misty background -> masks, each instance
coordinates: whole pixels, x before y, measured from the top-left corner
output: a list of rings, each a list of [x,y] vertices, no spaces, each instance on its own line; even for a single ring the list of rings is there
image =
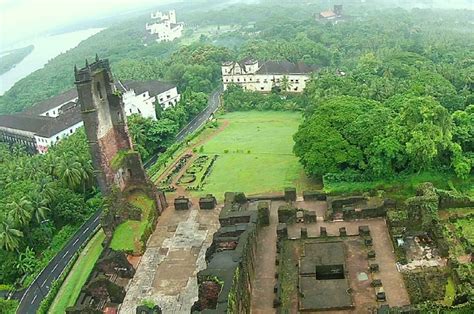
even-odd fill
[[[206,5],[230,4],[256,2],[273,2],[280,4],[285,1],[251,0],[234,0],[230,1],[220,0],[209,1],[197,0],[120,0],[108,1],[86,0],[76,1],[66,0],[0,0],[0,52],[21,41],[27,41],[49,33],[53,34],[70,30],[76,30],[94,27],[104,27],[114,22],[118,18],[123,19],[130,15],[137,15],[154,9],[161,5],[173,3],[203,3],[205,9]],[[292,3],[297,2],[307,3],[312,2],[319,2],[323,5],[331,6],[336,3],[344,4],[361,3],[371,3],[378,5],[400,6],[406,8],[457,8],[474,9],[474,0],[335,0],[322,0],[318,1],[304,0],[291,0]]]

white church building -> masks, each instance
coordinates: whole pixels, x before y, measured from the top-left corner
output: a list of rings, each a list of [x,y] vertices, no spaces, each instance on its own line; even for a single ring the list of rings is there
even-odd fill
[[[270,61],[260,62],[254,59],[245,59],[239,62],[232,61],[223,63],[221,68],[224,90],[226,90],[229,84],[235,84],[241,86],[244,90],[264,92],[271,92],[274,87],[280,88],[282,81],[287,80],[287,91],[297,93],[302,92],[305,88],[307,83],[313,72],[317,72],[319,68],[314,66],[303,64],[305,63],[293,63],[286,61]]]
[[[167,13],[163,13],[159,11],[151,14],[151,18],[154,22],[150,24],[148,22],[145,27],[148,32],[152,35],[157,35],[156,41],[159,42],[167,41],[171,41],[182,36],[184,25],[182,22],[178,23],[176,18],[176,14],[175,10],[171,10]]]

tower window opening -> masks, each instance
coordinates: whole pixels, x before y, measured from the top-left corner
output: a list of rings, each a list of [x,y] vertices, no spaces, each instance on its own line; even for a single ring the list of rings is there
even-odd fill
[[[103,99],[102,90],[101,91],[101,86],[100,82],[97,82],[96,84],[96,88],[100,99]]]

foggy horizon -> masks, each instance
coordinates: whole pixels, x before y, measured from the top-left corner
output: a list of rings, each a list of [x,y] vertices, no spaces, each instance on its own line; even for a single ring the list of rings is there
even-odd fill
[[[107,1],[103,2],[97,2],[93,0],[86,0],[79,2],[55,0],[0,0],[0,51],[6,50],[6,48],[30,41],[35,38],[40,37],[52,32],[58,31],[62,28],[72,28],[81,29],[76,25],[82,22],[92,23],[105,19],[125,15],[171,3],[184,2],[180,0],[118,0],[111,3]],[[406,0],[341,0],[337,1],[331,0],[321,0],[318,4],[328,6],[338,3],[345,5],[376,2],[380,4],[384,3],[394,7],[402,7],[407,9],[420,8],[446,9],[450,8],[474,10],[474,0],[456,0],[452,1],[434,0],[420,0],[416,1]],[[224,1],[226,6],[237,3],[268,2],[260,0],[251,1],[245,0]],[[200,1],[198,0],[191,0],[191,3]],[[314,3],[312,0],[303,2]]]

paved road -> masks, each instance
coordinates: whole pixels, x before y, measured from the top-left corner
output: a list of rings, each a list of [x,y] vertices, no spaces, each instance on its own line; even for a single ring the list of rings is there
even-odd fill
[[[24,293],[20,295],[21,299],[17,313],[36,313],[37,310],[41,302],[47,294],[52,284],[60,275],[73,256],[92,234],[99,225],[99,219],[102,211],[98,211],[86,222],[83,225],[71,239],[63,249],[57,254]]]
[[[181,130],[176,137],[176,141],[179,142],[183,140],[190,134],[194,132],[207,122],[211,115],[216,112],[220,104],[220,96],[222,92],[222,85],[218,89],[214,90],[209,98],[208,102],[208,106],[199,114],[184,127]],[[149,169],[156,161],[161,153],[158,153],[149,159],[144,165],[145,169]]]
[[[47,294],[52,284],[60,275],[73,256],[92,234],[99,225],[100,210],[83,225],[64,248],[58,253],[25,292],[14,296],[21,299],[17,313],[24,314],[36,313],[41,302]],[[220,103],[220,95],[222,92],[222,86],[212,93],[208,101],[208,106],[177,134],[176,141],[181,141],[206,123],[210,116],[216,112]],[[150,167],[149,162],[154,163],[152,158],[144,167]]]
[[[216,112],[220,104],[220,96],[222,92],[222,86],[220,88],[214,91],[211,95],[208,101],[208,106],[182,129],[176,136],[176,141],[179,142],[183,140],[184,138],[198,129],[207,122],[211,115]]]

